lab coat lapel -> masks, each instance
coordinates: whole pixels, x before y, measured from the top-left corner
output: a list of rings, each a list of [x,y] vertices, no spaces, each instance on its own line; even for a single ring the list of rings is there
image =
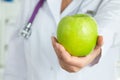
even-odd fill
[[[58,23],[60,19],[60,14],[61,2],[63,0],[47,0],[48,5],[54,18],[56,23]]]
[[[60,18],[61,18],[67,15],[75,9],[81,5],[84,0],[73,0],[69,6],[61,13],[60,12],[61,8],[61,4],[62,0],[47,0],[48,5],[56,22],[57,24],[59,22]]]
[[[67,15],[78,7],[78,11],[79,9],[79,8],[84,0],[73,0],[69,6],[62,12],[61,17],[61,18]]]

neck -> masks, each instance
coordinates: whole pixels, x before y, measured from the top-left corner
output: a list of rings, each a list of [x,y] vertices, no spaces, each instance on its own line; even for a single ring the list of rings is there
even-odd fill
[[[73,0],[71,0],[62,0],[61,9],[61,14],[65,9],[72,1]]]

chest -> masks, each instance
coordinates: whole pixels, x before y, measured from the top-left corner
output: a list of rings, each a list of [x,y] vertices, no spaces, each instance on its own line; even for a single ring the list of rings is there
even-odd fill
[[[55,4],[51,2],[53,1],[50,2],[49,0],[44,2],[44,6],[41,10],[39,10],[38,14],[37,15],[43,14],[41,16],[40,16],[41,18],[46,16],[44,14],[48,14],[46,15],[51,17],[49,18],[54,18],[53,21],[55,18],[59,18],[55,20],[57,20],[56,23],[58,23],[59,19],[60,19],[65,16],[68,15],[72,15],[78,13],[87,13],[91,15],[95,14],[97,11],[97,10],[101,4],[102,2],[102,0],[86,0],[88,1],[80,0],[81,1],[77,0],[73,0],[67,7],[67,8],[62,12],[66,14],[60,14],[60,10],[62,1],[60,0],[56,0],[55,5],[52,4]],[[27,21],[31,15],[34,9],[34,8],[38,1],[37,0],[33,0],[29,1],[30,0],[24,0],[26,1],[23,10],[24,8],[23,12],[24,11],[22,14],[24,14],[21,16],[24,16],[23,20],[25,24],[25,21]],[[42,14],[42,11],[40,11],[43,9],[44,12]],[[51,4],[53,5],[48,5]],[[58,5],[59,7],[56,6]]]

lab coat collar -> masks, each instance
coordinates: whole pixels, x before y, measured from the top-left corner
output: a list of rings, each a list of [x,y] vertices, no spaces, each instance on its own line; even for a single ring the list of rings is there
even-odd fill
[[[56,23],[60,22],[59,21],[60,16],[60,12],[61,4],[62,0],[47,0],[48,5],[54,18]]]
[[[67,15],[71,12],[78,7],[79,10],[79,7],[84,0],[73,0],[69,6],[65,9],[61,15],[61,18]]]
[[[59,20],[60,22],[61,17],[68,15],[68,14],[80,5],[80,2],[81,4],[83,0],[73,0],[69,6],[61,13],[60,14],[62,0],[47,0],[48,5],[50,9],[57,24],[58,24]],[[54,4],[54,5],[53,6],[53,4]]]

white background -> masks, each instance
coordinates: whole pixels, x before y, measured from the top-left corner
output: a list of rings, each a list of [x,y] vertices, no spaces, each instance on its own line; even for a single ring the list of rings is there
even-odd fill
[[[4,65],[5,67],[4,62],[5,55],[7,52],[7,45],[9,37],[10,34],[11,36],[12,30],[15,26],[14,27],[16,20],[18,13],[19,15],[20,7],[20,1],[23,1],[21,0],[15,0],[12,2],[5,2],[1,0],[0,1],[0,80],[2,80],[2,78],[4,70]]]

